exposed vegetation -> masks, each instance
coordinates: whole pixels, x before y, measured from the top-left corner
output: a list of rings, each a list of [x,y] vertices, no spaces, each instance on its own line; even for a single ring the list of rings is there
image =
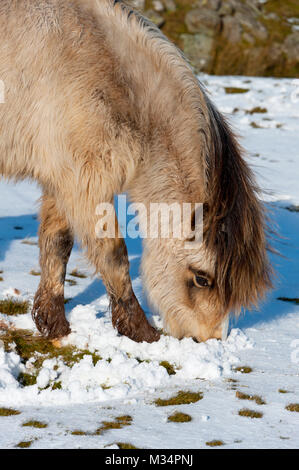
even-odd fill
[[[206,442],[206,445],[212,447],[220,446],[224,445],[224,442],[221,440],[214,440]]]
[[[75,269],[70,273],[70,277],[71,276],[84,279],[84,278],[88,278],[87,277],[84,273],[82,273],[76,269]]]
[[[295,403],[291,404],[290,404],[286,406],[286,408],[288,411],[295,412],[299,412],[299,404]]]
[[[175,396],[168,399],[157,399],[154,403],[158,406],[167,406],[180,405],[194,403],[202,399],[204,395],[200,392],[179,391]]]
[[[139,449],[133,445],[129,443],[116,442],[118,443],[116,443],[120,449],[124,450],[135,449]]]
[[[175,375],[176,373],[176,372],[173,365],[171,364],[167,361],[162,361],[158,364],[161,366],[165,368],[169,375]]]
[[[233,369],[237,372],[240,372],[244,374],[246,374],[251,373],[253,369],[251,367],[247,366],[240,366]]]
[[[179,423],[186,422],[190,422],[192,419],[193,418],[189,415],[184,413],[178,412],[175,413],[168,417],[168,421],[171,422]]]
[[[32,440],[30,441],[22,441],[17,444],[16,447],[23,448],[29,448],[32,444],[33,441]]]
[[[241,409],[243,410],[239,410],[238,414],[241,416],[245,417],[254,418],[262,418],[263,414],[263,413],[248,409]]]
[[[39,271],[35,271],[37,270],[32,269],[29,274],[35,276],[40,276],[41,274],[41,272]]]
[[[21,412],[17,410],[11,408],[1,407],[0,408],[0,417],[6,417],[8,416],[19,415]]]
[[[51,359],[55,358],[70,367],[82,360],[85,355],[90,355],[94,366],[98,361],[102,359],[97,353],[86,350],[80,350],[73,346],[65,346],[58,348],[50,341],[40,336],[34,335],[31,331],[27,330],[16,329],[14,330],[0,330],[0,339],[3,341],[5,350],[7,352],[15,350],[24,364],[30,359],[33,367],[30,371],[22,372],[18,375],[18,380],[22,386],[31,386],[36,384],[37,377],[45,359]],[[56,380],[48,385],[52,390],[61,389],[62,385],[59,376]],[[32,363],[32,357],[34,360]]]
[[[12,298],[7,298],[9,299],[1,300],[0,303],[0,312],[7,315],[15,315],[24,314],[28,313],[30,305],[28,301],[22,301]]]
[[[111,429],[120,429],[124,427],[125,426],[130,426],[132,422],[132,417],[129,415],[126,415],[122,416],[116,417],[114,421],[103,421],[101,426],[96,430],[95,434],[97,435],[101,435],[102,433]]]
[[[263,405],[267,403],[259,396],[257,395],[251,395],[243,393],[239,391],[236,392],[236,397],[239,399],[244,400],[248,400],[253,401],[257,404],[259,405]]]
[[[46,423],[35,420],[31,420],[22,424],[23,427],[32,427],[42,429],[47,427],[49,425]]]
[[[250,90],[246,88],[232,87],[225,87],[225,90],[226,94],[241,94],[246,93]]]

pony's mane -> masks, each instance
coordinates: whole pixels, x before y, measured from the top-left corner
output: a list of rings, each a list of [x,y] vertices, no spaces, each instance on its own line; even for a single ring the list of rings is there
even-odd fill
[[[231,309],[238,313],[242,307],[249,307],[256,306],[258,302],[272,286],[271,277],[272,273],[267,254],[267,235],[268,231],[266,214],[263,205],[259,199],[260,190],[257,186],[252,172],[242,156],[243,152],[226,120],[210,101],[206,98],[209,109],[210,119],[210,140],[209,151],[207,155],[207,175],[208,187],[205,232],[205,242],[208,248],[216,250],[216,285],[227,309]]]
[[[271,286],[271,269],[267,258],[266,219],[263,206],[258,198],[259,192],[252,172],[243,158],[241,149],[227,121],[211,102],[203,86],[194,74],[191,67],[181,51],[165,37],[158,28],[121,0],[102,0],[97,2],[99,8],[106,8],[105,13],[117,19],[118,25],[124,28],[134,41],[146,48],[159,66],[163,65],[182,85],[184,92],[184,98],[189,104],[191,113],[198,124],[198,131],[201,135],[206,154],[205,165],[206,171],[205,205],[207,209],[204,222],[205,226],[204,239],[207,248],[216,254],[216,284],[220,298],[226,310],[233,309],[236,313],[243,307],[250,307],[257,304],[259,300]]]

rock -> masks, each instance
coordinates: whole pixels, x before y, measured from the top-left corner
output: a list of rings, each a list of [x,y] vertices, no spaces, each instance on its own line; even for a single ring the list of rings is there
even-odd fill
[[[129,2],[133,8],[134,8],[140,11],[143,11],[145,7],[145,0],[130,0]]]
[[[253,36],[258,39],[262,41],[266,40],[268,37],[268,32],[266,28],[258,21],[252,16],[243,14],[244,13],[238,12],[237,12],[234,17],[245,31],[250,33]]]
[[[196,4],[196,6],[201,7],[206,7],[213,10],[218,11],[221,6],[221,0],[198,0]]]
[[[194,34],[181,34],[180,38],[182,42],[184,52],[187,57],[196,70],[197,72],[207,70],[211,62],[212,58],[213,42],[214,44],[213,38],[204,34],[200,33]]]
[[[233,15],[235,12],[236,8],[235,1],[233,0],[232,1],[228,0],[227,1],[223,1],[219,10],[218,9],[218,13],[220,16]]]
[[[222,34],[225,39],[229,42],[233,44],[237,43],[241,40],[242,36],[242,28],[238,21],[232,16],[227,16],[223,18],[223,23],[222,21],[223,27]]]
[[[163,0],[163,2],[165,6],[166,10],[170,11],[171,12],[177,11],[176,10],[176,5],[174,1],[175,0]]]
[[[198,8],[189,11],[185,17],[185,22],[187,26],[189,32],[194,33],[204,33],[208,35],[213,35],[220,30],[221,24],[221,20],[217,12],[210,10],[206,8]]]
[[[148,10],[144,13],[147,18],[159,27],[159,28],[163,26],[165,22],[165,19],[160,14],[153,10]]]
[[[163,3],[159,0],[153,0],[152,5],[153,5],[153,9],[157,12],[162,12],[164,11],[164,7]]]
[[[299,63],[299,31],[295,31],[286,38],[283,45],[284,52],[286,53],[287,57],[290,61],[294,61],[298,63]]]

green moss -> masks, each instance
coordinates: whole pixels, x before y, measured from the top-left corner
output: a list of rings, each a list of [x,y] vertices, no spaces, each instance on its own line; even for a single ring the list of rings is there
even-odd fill
[[[244,374],[247,374],[252,372],[254,370],[251,367],[247,366],[239,366],[234,369],[235,371],[240,372]]]
[[[29,448],[32,444],[33,441],[32,440],[30,441],[22,441],[17,444],[16,447],[21,448]]]
[[[202,399],[204,395],[200,392],[179,391],[175,396],[168,399],[156,399],[154,403],[158,406],[167,406],[178,405],[194,403]]]
[[[138,448],[133,445],[129,443],[126,443],[118,442],[115,444],[117,444],[119,448],[123,450],[138,449]]]
[[[80,430],[75,430],[71,432],[71,435],[80,436],[86,435],[88,434],[84,431]]]
[[[289,302],[297,304],[299,304],[299,298],[292,298],[282,297],[278,297],[278,300],[282,301]]]
[[[75,280],[71,279],[67,279],[64,281],[69,282],[67,283],[71,286],[73,286],[77,285],[77,282]]]
[[[114,421],[103,421],[101,426],[96,430],[95,435],[101,435],[102,433],[111,429],[120,429],[124,427],[125,426],[130,426],[132,422],[132,417],[129,415],[124,415],[122,416],[116,417]]]
[[[19,415],[21,412],[17,410],[11,408],[1,407],[0,408],[0,417],[4,417],[8,416]]]
[[[286,406],[286,408],[288,411],[295,412],[299,412],[299,404],[292,403],[294,404],[290,404]]]
[[[290,392],[284,389],[279,389],[278,392],[282,394],[286,394]]]
[[[246,114],[250,114],[250,115],[258,113],[259,114],[264,114],[268,112],[267,108],[263,108],[259,106],[255,107],[250,110],[248,110],[247,109]]]
[[[165,368],[169,375],[175,375],[176,373],[176,372],[173,365],[171,364],[167,361],[162,361],[158,364],[161,366]]]
[[[42,274],[40,273],[42,272],[38,271],[32,269],[29,274],[35,276],[39,276]]]
[[[254,121],[253,120],[250,124],[251,127],[255,129],[262,129],[263,127],[259,125],[259,124]]]
[[[87,278],[87,276],[83,273],[80,272],[76,269],[74,269],[70,274],[71,276],[79,278]]]
[[[11,350],[11,344],[14,343],[16,351],[25,363],[32,358],[36,358],[33,364],[37,370],[41,367],[45,359],[51,359],[55,358],[70,367],[79,362],[86,355],[91,355],[94,366],[101,358],[98,354],[85,350],[79,350],[73,346],[64,346],[60,348],[55,347],[52,342],[40,336],[35,336],[31,331],[18,329],[20,330],[6,330],[0,337],[4,344],[5,349],[7,352]],[[27,381],[35,380],[28,374],[24,374],[19,379]],[[59,388],[59,382],[57,382],[56,387],[54,383],[54,387]]]
[[[1,300],[0,303],[0,312],[7,315],[13,315],[24,314],[28,313],[29,309],[29,302],[27,301],[21,301],[11,298],[7,298],[9,299]]]
[[[206,442],[206,445],[212,447],[220,446],[224,445],[224,442],[220,440],[214,440]]]
[[[171,422],[179,423],[186,422],[190,422],[192,419],[193,418],[189,415],[184,413],[178,412],[177,412],[172,415],[168,417],[168,421]]]
[[[62,387],[61,381],[56,381],[58,382],[54,382],[52,385],[52,390],[54,390],[61,389]]]
[[[262,418],[263,414],[263,413],[248,409],[242,409],[241,411],[240,409],[238,413],[240,416],[252,418]]]
[[[225,90],[226,94],[243,94],[249,92],[249,89],[247,88],[231,87],[225,87]]]
[[[239,399],[244,400],[248,400],[253,401],[257,404],[259,405],[263,405],[267,403],[259,396],[257,395],[250,395],[243,393],[239,391],[236,392],[236,397]]]
[[[48,425],[49,424],[45,423],[35,420],[31,420],[22,424],[23,427],[32,427],[42,429],[47,427]]]
[[[18,378],[18,382],[23,386],[31,386],[36,384],[36,382],[37,376],[32,374],[24,373],[23,372],[19,374]]]

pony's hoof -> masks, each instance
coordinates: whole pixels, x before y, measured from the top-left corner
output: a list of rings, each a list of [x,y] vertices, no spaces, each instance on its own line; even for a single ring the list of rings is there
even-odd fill
[[[35,299],[32,311],[32,317],[39,332],[48,339],[58,339],[68,335],[71,331],[69,324],[65,317],[64,302],[63,296],[42,298],[39,294]]]
[[[132,340],[139,343],[144,341],[150,343],[160,340],[160,333],[153,327],[149,323],[145,315],[136,298],[134,296],[130,301],[124,302],[123,301],[115,302],[112,306],[112,321],[113,327],[117,329],[118,333],[126,336]]]

